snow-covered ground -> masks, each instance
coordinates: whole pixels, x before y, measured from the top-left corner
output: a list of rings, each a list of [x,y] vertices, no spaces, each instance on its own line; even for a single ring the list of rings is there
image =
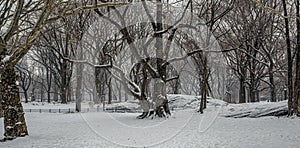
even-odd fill
[[[241,105],[229,105],[221,101],[213,99],[209,101],[208,107],[202,115],[196,112],[195,109],[187,107],[194,105],[196,101],[191,101],[196,97],[180,95],[176,97],[182,99],[179,101],[175,99],[170,103],[173,107],[177,105],[180,109],[174,109],[172,116],[167,119],[146,119],[140,120],[135,118],[139,113],[111,113],[99,112],[77,113],[64,114],[58,113],[25,113],[30,135],[24,138],[19,138],[9,142],[0,143],[0,147],[10,147],[14,148],[33,147],[130,147],[205,147],[268,147],[272,148],[281,147],[298,147],[300,144],[300,118],[274,117],[250,118],[227,118],[223,115],[239,111],[252,110],[260,106],[264,106],[269,107],[266,102],[253,104],[245,104],[243,108]],[[1,118],[0,127],[3,128],[3,122]],[[0,130],[0,139],[3,134],[3,130]],[[125,104],[129,107],[131,105]],[[276,106],[275,104],[270,106]]]

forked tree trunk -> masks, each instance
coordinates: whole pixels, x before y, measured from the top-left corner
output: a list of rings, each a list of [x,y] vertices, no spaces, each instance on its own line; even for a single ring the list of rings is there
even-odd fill
[[[152,97],[152,101],[149,100],[148,101],[146,96],[140,98],[140,103],[141,107],[143,110],[143,114],[137,117],[137,118],[142,119],[146,117],[150,117],[154,115],[156,115],[159,117],[167,117],[167,115],[171,115],[171,112],[170,112],[167,98],[166,93],[166,84],[161,79],[157,78],[158,79],[154,79],[154,88]],[[142,90],[142,94],[147,92],[143,92]],[[146,83],[142,85],[147,85]]]
[[[2,106],[4,114],[4,129],[5,131],[4,136],[4,140],[11,140],[16,138],[17,137],[25,136],[28,135],[27,127],[25,121],[23,108],[20,100],[19,89],[17,84],[18,78],[15,70],[14,67],[10,66],[7,68],[5,68],[2,74],[0,84],[1,84],[0,91],[0,100],[2,100]]]

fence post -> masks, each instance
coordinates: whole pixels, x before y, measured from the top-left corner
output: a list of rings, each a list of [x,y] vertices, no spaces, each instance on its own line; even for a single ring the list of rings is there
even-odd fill
[[[51,113],[51,109],[49,109],[49,113]]]
[[[69,109],[69,113],[71,113],[70,107]]]
[[[61,112],[59,107],[59,114]]]
[[[41,113],[41,109],[39,109],[40,114]]]

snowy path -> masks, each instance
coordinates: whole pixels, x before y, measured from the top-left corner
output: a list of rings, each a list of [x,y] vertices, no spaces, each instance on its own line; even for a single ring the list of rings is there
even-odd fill
[[[139,120],[135,119],[137,114],[117,114],[95,113],[71,114],[27,113],[26,116],[30,136],[3,143],[0,143],[0,147],[24,148],[31,147],[130,147],[134,146],[145,147],[228,147],[282,147],[296,147],[300,145],[300,125],[299,127],[300,119],[296,119],[269,117],[252,119],[253,118],[244,118],[240,119],[226,118],[220,116],[218,110],[220,108],[209,107],[205,114],[201,115],[191,110],[178,111],[170,119]],[[0,126],[3,127],[3,122],[1,118]],[[0,134],[3,135],[1,129]]]

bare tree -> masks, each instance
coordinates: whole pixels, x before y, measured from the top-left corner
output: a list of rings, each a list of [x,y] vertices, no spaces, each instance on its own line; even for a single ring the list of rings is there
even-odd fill
[[[29,96],[28,95],[28,91],[32,83],[31,84],[32,79],[32,75],[30,71],[30,69],[28,65],[26,59],[28,58],[24,58],[18,65],[17,68],[16,66],[18,73],[19,71],[20,81],[20,88],[21,88],[23,92],[22,91],[23,95],[24,93],[25,103],[28,103]]]
[[[148,37],[141,46],[136,43],[138,39],[132,31],[131,27],[141,25],[140,23],[134,24],[126,24],[125,17],[130,16],[132,18],[140,17],[135,14],[130,12],[127,8],[119,10],[113,7],[108,11],[97,9],[95,11],[101,18],[111,23],[118,29],[121,34],[123,39],[127,42],[128,47],[136,61],[141,64],[139,70],[142,74],[141,82],[138,84],[127,78],[123,69],[112,64],[112,73],[113,78],[121,82],[126,90],[132,95],[139,100],[144,112],[142,115],[138,116],[138,118],[143,118],[155,114],[162,117],[166,114],[170,114],[168,107],[168,102],[166,96],[166,85],[169,79],[177,79],[168,77],[167,70],[167,66],[174,62],[183,60],[190,56],[203,51],[202,46],[196,46],[184,51],[188,52],[184,56],[170,59],[169,54],[172,49],[171,46],[177,37],[185,33],[180,29],[191,29],[190,32],[194,29],[194,32],[198,32],[193,27],[187,27],[192,24],[184,24],[182,20],[183,20],[187,12],[187,10],[191,5],[191,1],[186,2],[182,2],[184,6],[183,9],[179,15],[179,19],[171,23],[173,25],[165,25],[170,22],[163,22],[165,21],[162,16],[164,9],[162,1],[159,0],[152,4],[145,1],[141,1],[143,10],[147,18],[147,22],[149,22],[146,26],[152,27],[148,34],[150,34],[150,38]],[[147,86],[150,80],[148,79],[154,79],[154,88],[152,97],[147,97]],[[151,56],[156,57],[156,62],[151,62]],[[191,35],[185,40],[193,40]],[[156,105],[150,104],[153,99]],[[176,41],[178,47],[181,42]],[[208,75],[204,78],[208,79]],[[205,81],[205,85],[207,85],[207,81]],[[187,19],[184,20],[188,22]],[[198,43],[194,41],[197,45]]]
[[[1,29],[0,46],[0,81],[1,79],[0,95],[2,102],[2,108],[4,112],[4,117],[5,135],[4,140],[10,140],[20,136],[24,136],[28,135],[26,124],[20,99],[18,87],[16,83],[18,77],[13,67],[26,55],[38,38],[41,30],[46,24],[62,18],[65,16],[69,16],[85,10],[91,10],[96,8],[114,5],[123,5],[128,3],[111,3],[80,7],[73,9],[59,9],[63,12],[56,12],[54,8],[69,8],[64,6],[68,5],[73,1],[60,1],[44,0],[32,1],[19,0],[15,1],[0,1],[1,10],[0,12],[1,20],[0,25]]]

